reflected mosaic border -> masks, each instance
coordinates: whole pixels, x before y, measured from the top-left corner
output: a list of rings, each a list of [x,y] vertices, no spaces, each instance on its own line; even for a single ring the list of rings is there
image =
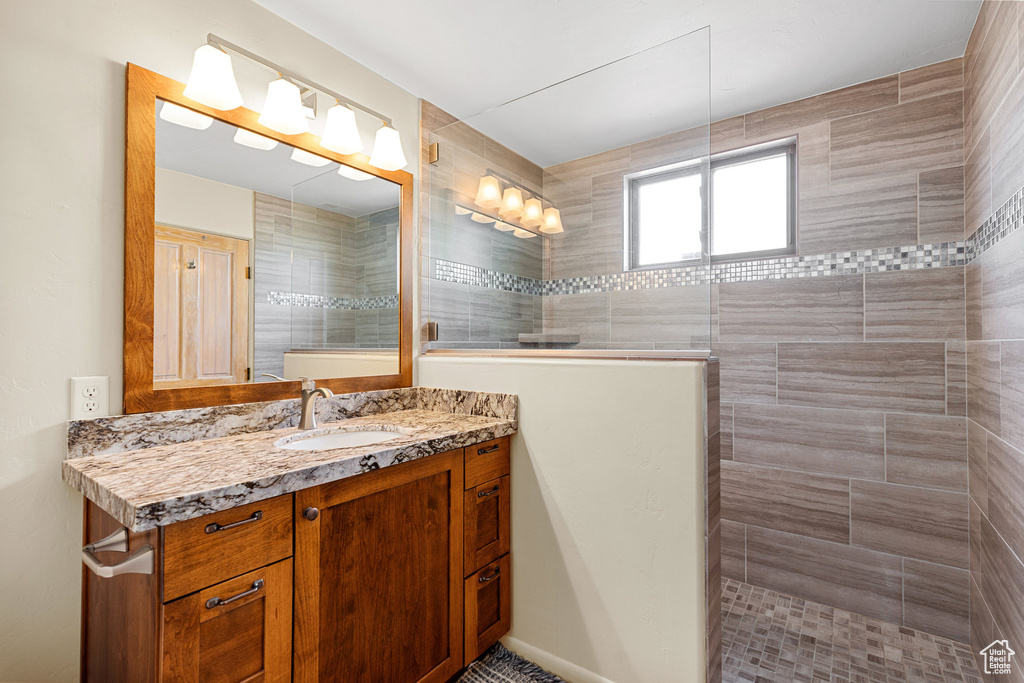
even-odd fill
[[[380,297],[354,298],[344,298],[286,292],[279,292],[269,291],[267,298],[267,302],[274,305],[280,305],[311,308],[322,308],[356,310],[383,309],[398,309],[398,294]]]
[[[440,281],[539,296],[577,294],[796,278],[965,266],[1021,227],[1024,222],[1024,187],[1008,200],[966,240],[960,241],[858,250],[806,256],[792,256],[732,262],[549,280],[539,280],[440,259],[431,259],[429,278]]]

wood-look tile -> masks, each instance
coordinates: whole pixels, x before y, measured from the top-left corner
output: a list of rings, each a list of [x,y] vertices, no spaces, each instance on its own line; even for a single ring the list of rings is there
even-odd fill
[[[789,406],[734,404],[734,460],[816,473],[881,480],[885,478],[883,413]]]
[[[983,513],[988,514],[988,464],[987,446],[988,432],[973,420],[968,420],[968,449],[969,483],[969,494]]]
[[[851,541],[853,545],[960,568],[968,568],[968,494],[957,493],[885,483],[851,480]]]
[[[999,389],[1000,405],[1000,437],[1019,450],[1024,450],[1024,341],[1002,341],[1000,352],[1000,385]]]
[[[711,125],[710,141],[711,145],[711,152],[715,154],[740,148],[745,146],[744,129],[744,116],[739,116],[716,122]]]
[[[776,379],[777,375],[776,358],[776,345],[759,343],[718,343],[711,351],[720,358],[721,382],[721,400],[729,402],[768,403],[776,403]]]
[[[747,581],[756,585],[799,596],[865,615],[899,623],[902,619],[902,567],[900,557],[860,548],[749,526],[746,533]]]
[[[917,243],[917,175],[908,175],[895,178],[845,183],[831,186],[800,190],[798,244],[798,252],[805,255],[890,246],[903,246]]]
[[[899,99],[899,77],[894,75],[809,98],[752,113],[745,116],[745,136],[751,138],[792,133],[799,128],[826,120],[834,119],[897,104]]]
[[[969,571],[906,558],[904,562],[904,616],[903,625],[966,643],[969,638]]]
[[[526,186],[539,192],[543,185],[543,169],[539,166],[489,137],[485,137],[485,158],[498,170],[517,177]]]
[[[968,488],[968,467],[966,418],[957,417],[912,415],[897,413],[888,413],[885,420],[886,482],[910,485],[967,493]]]
[[[972,570],[969,584],[970,608],[970,637],[969,641],[972,651],[976,657],[979,670],[983,670],[984,661],[979,653],[988,645],[999,637],[995,631],[990,609],[979,588],[975,572]]]
[[[705,376],[705,395],[707,415],[706,419],[708,436],[720,433],[722,425],[722,410],[720,396],[720,366],[717,358],[712,358],[706,363]],[[721,458],[721,449],[717,455]]]
[[[993,616],[1000,638],[1006,638],[1014,642],[1024,642],[1024,566],[1003,541],[1001,535],[1002,529],[997,529],[983,516],[981,520],[982,534],[981,583],[979,587]]]
[[[982,323],[983,313],[983,292],[982,287],[983,263],[984,255],[965,267],[966,325],[967,340],[981,340],[983,335],[983,327]]]
[[[608,292],[558,295],[540,297],[543,303],[543,331],[552,334],[579,334],[582,342],[592,342],[603,343],[609,341],[609,323]]]
[[[964,216],[964,166],[958,166],[950,168],[924,172],[919,175],[919,187],[918,194],[919,206],[918,243],[925,244],[963,240],[965,227]]]
[[[707,443],[708,452],[705,470],[705,526],[706,532],[712,526],[717,525],[722,516],[722,471],[720,453],[720,433],[716,433],[708,438]]]
[[[724,519],[721,521],[722,537],[722,577],[745,581],[745,525]]]
[[[969,564],[970,570],[981,586],[982,562],[982,513],[974,498],[970,496],[969,503]]]
[[[780,343],[778,351],[778,400],[779,404],[945,414],[945,348],[942,342],[877,343]]]
[[[734,403],[722,402],[720,411],[722,440],[721,443],[721,456],[723,460],[730,460],[734,459]]]
[[[510,342],[518,342],[519,333],[534,333],[533,295],[475,287],[471,287],[470,298],[470,314],[469,318],[470,330],[469,341]]]
[[[900,101],[904,102],[962,90],[964,85],[963,57],[949,60],[908,71],[900,73]]]
[[[967,412],[966,359],[966,343],[962,341],[946,341],[946,414],[952,416],[966,416]]]
[[[729,520],[841,543],[848,542],[850,531],[850,501],[848,480],[844,478],[796,472],[732,461],[723,461],[721,471],[722,515]]]
[[[1024,557],[1024,454],[1001,439],[992,437],[987,440],[988,507],[987,515],[994,527],[998,529],[1004,540],[1018,557]]]
[[[647,170],[674,163],[689,161],[708,156],[710,147],[709,127],[704,125],[633,144],[628,147],[630,155],[630,170],[635,171]]]
[[[965,236],[969,237],[993,214],[992,193],[991,154],[988,129],[979,134],[977,143],[965,158]]]
[[[753,341],[856,341],[863,339],[864,319],[863,276],[858,275],[816,278],[798,278],[747,282],[723,283],[719,286],[719,339],[728,342]]]
[[[549,177],[563,181],[567,181],[604,175],[614,172],[624,172],[630,168],[630,148],[627,146],[618,148],[583,158],[544,168],[545,185]]]
[[[893,175],[922,169],[961,165],[964,160],[963,129],[963,92],[958,91],[832,121],[830,156],[832,183],[879,177],[884,174]]]
[[[958,267],[949,267],[872,273],[865,274],[865,340],[896,341],[960,340],[965,338],[964,270]]]
[[[708,337],[709,288],[695,286],[613,291],[609,293],[610,311],[610,341],[615,342],[681,342],[697,336]]]
[[[830,182],[830,124],[827,120],[822,122],[804,127],[797,131],[798,187],[802,190],[806,190],[828,186]]]
[[[991,138],[991,165],[992,201],[993,207],[1000,207],[1024,185],[1024,166],[1020,163],[1024,150],[1024,78],[1016,78],[1002,102],[995,111],[989,130]]]
[[[976,137],[991,123],[996,111],[1017,75],[1017,22],[1015,2],[989,2],[985,14],[990,18],[984,23],[987,28],[980,38],[980,43],[965,54],[965,81],[968,95],[966,105],[967,133]],[[968,145],[972,143],[972,138],[968,138]]]
[[[970,341],[967,345],[967,363],[968,417],[995,435],[1000,435],[1000,342]]]
[[[982,268],[982,339],[1024,339],[1024,279],[1020,275],[1021,265],[1024,261],[1024,230],[1018,230],[1002,240],[993,248],[987,251],[978,262]]]

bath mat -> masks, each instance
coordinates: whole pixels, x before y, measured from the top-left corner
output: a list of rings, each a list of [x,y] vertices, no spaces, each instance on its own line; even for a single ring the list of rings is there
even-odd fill
[[[499,643],[490,648],[482,657],[470,665],[464,674],[458,679],[458,683],[569,683],[563,679],[544,670],[504,647]]]

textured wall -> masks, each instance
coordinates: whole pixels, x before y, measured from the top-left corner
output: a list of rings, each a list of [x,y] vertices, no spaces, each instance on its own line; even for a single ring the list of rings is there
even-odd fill
[[[1024,396],[1024,290],[1020,287],[1024,256],[1024,230],[1019,229],[1021,221],[1021,189],[1024,184],[1024,70],[1024,3],[989,1],[984,2],[965,54],[966,91],[965,120],[967,202],[967,234],[996,235],[982,240],[988,248],[967,267],[967,381],[968,447],[970,467],[971,641],[975,653],[996,639],[1007,639],[1018,654],[1010,681],[1024,681],[1021,653],[1024,645]]]

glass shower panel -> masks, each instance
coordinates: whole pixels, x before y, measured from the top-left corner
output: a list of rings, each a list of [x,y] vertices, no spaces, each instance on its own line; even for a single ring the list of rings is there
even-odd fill
[[[428,142],[439,144],[439,161],[427,167],[429,223],[424,228],[423,319],[438,324],[438,339],[427,348],[635,350],[709,353],[711,338],[711,289],[707,193],[710,153],[710,29],[704,28],[464,119],[442,121],[429,132]]]

